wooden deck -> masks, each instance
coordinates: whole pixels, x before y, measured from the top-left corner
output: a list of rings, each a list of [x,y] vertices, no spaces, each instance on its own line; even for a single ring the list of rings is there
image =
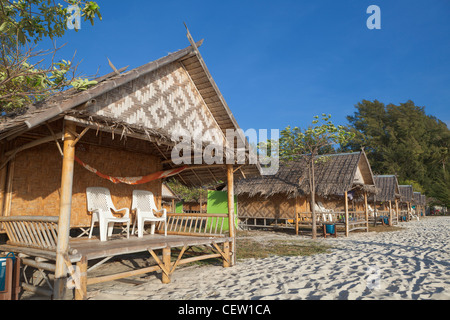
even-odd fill
[[[231,267],[230,245],[233,239],[226,236],[192,236],[180,235],[148,234],[141,238],[131,235],[128,239],[123,236],[114,236],[103,242],[96,238],[72,238],[69,242],[69,254],[64,258],[71,279],[76,279],[75,286],[75,299],[85,300],[87,296],[87,286],[94,284],[126,278],[158,271],[162,272],[162,283],[170,283],[170,277],[178,266],[200,260],[215,258],[223,259],[223,267]],[[48,272],[45,276],[48,284],[48,275],[55,272],[56,252],[52,250],[45,250],[8,244],[0,245],[0,252],[14,252],[21,255],[23,265],[38,269],[43,273]],[[154,265],[140,269],[134,269],[124,272],[94,277],[90,277],[89,271],[99,266],[110,259],[116,256],[130,255],[143,252],[149,252],[149,258],[153,258],[157,262]],[[53,288],[36,287],[34,283],[23,282],[22,287],[27,290],[46,295],[53,296]],[[184,258],[190,247],[200,247],[205,246],[209,248],[208,252],[204,252]],[[172,249],[176,249],[177,258],[172,259]]]
[[[201,237],[191,236],[169,235],[165,236],[160,234],[149,235],[139,238],[131,235],[129,239],[125,237],[114,237],[102,243],[98,238],[76,238],[70,240],[70,248],[74,251],[73,257],[85,257],[89,260],[127,254],[142,252],[167,248],[180,248],[192,246],[199,246],[216,244],[220,244],[233,240],[228,237]]]

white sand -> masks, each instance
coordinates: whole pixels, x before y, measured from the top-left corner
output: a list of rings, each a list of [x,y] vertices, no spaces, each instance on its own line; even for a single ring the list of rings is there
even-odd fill
[[[144,284],[136,285],[115,281],[88,288],[88,299],[153,299],[186,300],[193,299],[217,300],[234,299],[244,300],[263,299],[404,299],[410,300],[421,299],[433,299],[446,300],[450,299],[450,217],[428,217],[421,220],[399,224],[404,230],[392,232],[374,233],[351,233],[349,238],[330,238],[318,240],[332,245],[331,253],[302,257],[273,257],[262,259],[251,259],[240,261],[233,268],[224,268],[220,266],[195,266],[180,268],[172,275],[172,282],[167,285],[161,284],[160,275],[152,275],[146,278]],[[294,240],[299,237],[278,234],[278,237]]]

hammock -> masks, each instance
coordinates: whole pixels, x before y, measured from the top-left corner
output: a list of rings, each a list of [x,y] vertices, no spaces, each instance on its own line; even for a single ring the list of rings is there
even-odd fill
[[[107,179],[115,184],[122,183],[130,185],[137,185],[146,183],[155,180],[161,179],[175,175],[185,170],[187,166],[182,167],[163,171],[156,172],[145,176],[131,177],[114,177],[106,175],[101,173],[96,169],[83,162],[75,156],[75,161],[89,171],[104,179]]]

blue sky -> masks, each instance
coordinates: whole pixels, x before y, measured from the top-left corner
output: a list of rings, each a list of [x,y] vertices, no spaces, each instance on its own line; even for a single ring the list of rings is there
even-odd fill
[[[289,125],[304,127],[311,123],[313,116],[323,113],[331,113],[334,124],[347,124],[346,117],[355,111],[354,105],[364,99],[397,104],[411,99],[417,105],[426,107],[425,111],[450,125],[450,0],[417,0],[413,1],[393,0],[330,0],[302,1],[298,0],[258,1],[249,0],[233,1],[194,0],[188,1],[98,0],[103,18],[92,27],[89,22],[82,22],[82,29],[78,32],[69,30],[63,38],[57,40],[57,44],[68,43],[60,55],[70,57],[77,50],[76,60],[83,60],[78,69],[89,75],[97,72],[101,75],[111,72],[106,56],[118,67],[134,68],[189,45],[183,23],[186,22],[195,40],[206,39],[200,50],[213,76],[242,129],[282,129]],[[373,4],[381,8],[381,30],[369,30],[365,24],[370,15],[366,13],[367,7]]]

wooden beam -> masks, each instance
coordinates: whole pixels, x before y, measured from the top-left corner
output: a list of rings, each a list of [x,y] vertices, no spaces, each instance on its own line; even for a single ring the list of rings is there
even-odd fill
[[[369,220],[368,205],[368,201],[367,192],[364,192],[364,199],[365,213],[366,227],[368,233],[369,231]]]
[[[296,235],[300,234],[299,233],[299,216],[300,208],[299,201],[299,197],[297,196],[295,200],[295,214],[294,212],[295,225]]]
[[[63,133],[58,133],[57,135],[45,137],[31,142],[21,146],[13,150],[6,152],[5,155],[8,158],[2,163],[1,168],[3,168],[18,152],[46,143],[51,142],[56,137],[57,139],[61,139],[63,135]]]
[[[57,147],[61,155],[62,157],[63,155],[63,151],[54,132],[52,128],[51,127],[47,121],[46,124],[46,125],[50,132],[52,136],[53,137]]]
[[[392,226],[393,225],[392,216],[392,204],[390,199],[389,202],[389,226]]]
[[[170,283],[170,279],[171,261],[171,248],[168,246],[162,249],[162,257],[163,261],[162,262],[164,266],[163,272],[165,269],[169,271],[168,273],[164,272],[162,274],[162,282],[166,284],[169,283]]]
[[[88,262],[86,256],[83,256],[81,260],[77,263],[78,271],[80,272],[79,277],[80,275],[79,287],[75,289],[75,300],[87,300],[87,270]]]
[[[77,135],[77,137],[73,143],[72,142],[72,147],[76,147],[75,146],[78,142],[87,132],[90,128],[88,127],[86,127],[81,133]]]
[[[348,237],[349,235],[349,219],[348,202],[348,193],[346,190],[344,194],[345,200],[344,204],[345,206],[345,236]]]
[[[398,201],[399,200],[395,199],[395,204],[396,208],[397,218],[396,217],[397,221],[397,226],[399,222],[399,212]]]
[[[56,253],[55,286],[54,284],[54,297],[56,300],[65,298],[66,280],[67,275],[64,256],[68,254],[69,244],[70,223],[71,213],[73,178],[75,149],[72,144],[76,137],[70,132],[76,132],[76,124],[72,122],[65,122],[64,143],[64,153],[61,179],[60,210],[58,228],[58,239]]]
[[[15,161],[15,157],[13,157],[10,162],[8,166],[7,173],[6,189],[5,198],[3,206],[3,216],[6,217],[10,216],[11,210],[13,191],[13,183],[14,173]]]
[[[228,257],[227,259],[223,259],[223,267],[226,268],[231,266],[230,255],[230,246],[229,242],[224,242],[223,245],[223,252],[226,257]]]
[[[235,219],[234,196],[234,187],[233,164],[227,164],[227,182],[228,208],[229,230],[229,237],[232,238],[231,255],[232,255],[231,266],[235,265],[236,261],[236,252],[235,229]]]
[[[148,250],[162,271],[162,282],[166,284],[171,282],[170,281],[170,267],[171,269],[170,260],[170,247],[167,247],[163,248],[163,260],[162,262],[153,250]],[[169,253],[168,257],[169,259],[169,263],[167,266],[167,249]]]

